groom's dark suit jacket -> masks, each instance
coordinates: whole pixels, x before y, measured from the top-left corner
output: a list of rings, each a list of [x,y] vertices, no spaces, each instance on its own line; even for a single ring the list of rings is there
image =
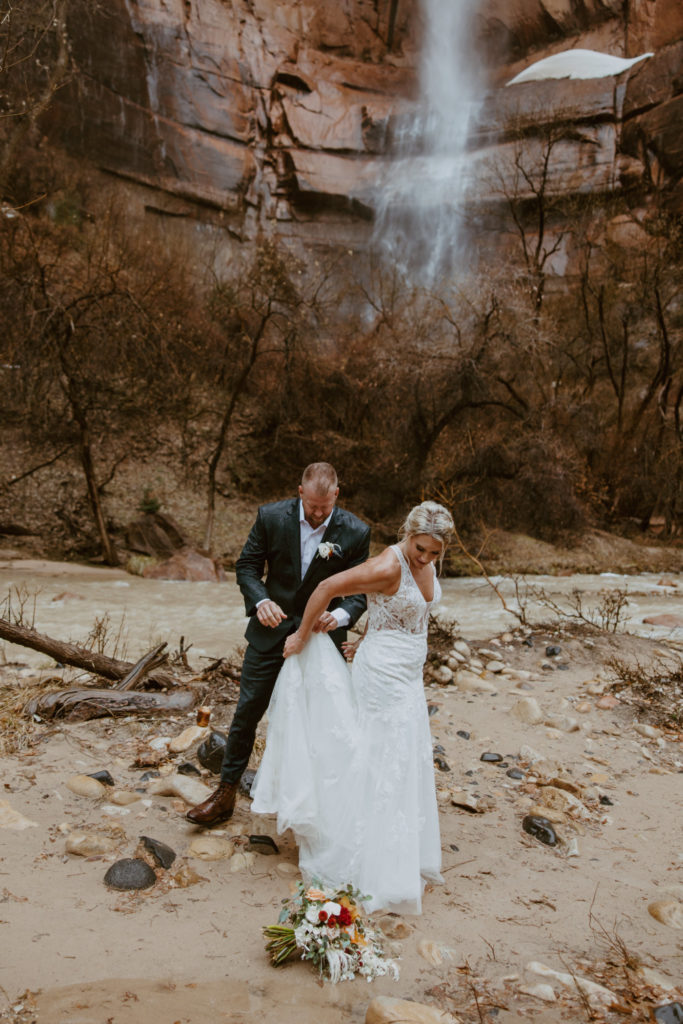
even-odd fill
[[[236,564],[236,578],[245,600],[246,612],[250,619],[245,635],[250,644],[259,651],[271,650],[299,625],[307,600],[319,582],[339,572],[360,564],[367,559],[369,551],[370,528],[358,518],[345,510],[335,507],[323,537],[324,541],[338,546],[337,552],[325,560],[317,553],[302,580],[299,510],[299,498],[264,505],[259,508],[257,518]],[[267,597],[275,601],[288,616],[277,628],[262,627],[256,616],[256,604]],[[366,608],[366,601],[363,594],[334,599],[329,610],[339,607],[348,610],[352,626]],[[346,630],[338,629],[329,634],[337,645],[346,637]]]

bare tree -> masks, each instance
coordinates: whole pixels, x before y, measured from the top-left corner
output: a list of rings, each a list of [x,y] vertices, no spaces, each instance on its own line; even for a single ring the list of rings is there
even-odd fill
[[[204,530],[204,549],[212,551],[216,500],[220,468],[225,459],[231,429],[238,405],[245,400],[248,386],[258,367],[264,371],[273,390],[278,391],[278,368],[284,372],[288,354],[298,331],[300,309],[304,300],[294,280],[301,265],[273,241],[265,240],[260,243],[239,273],[230,279],[215,280],[207,303],[212,329],[203,346],[200,358],[203,366],[201,392],[198,398],[209,433],[206,484],[206,516]]]
[[[17,216],[0,220],[0,295],[9,299],[12,312],[0,348],[3,358],[18,366],[5,397],[35,442],[42,436],[50,444],[75,444],[86,489],[89,508],[105,563],[113,565],[119,561],[109,532],[102,494],[123,460],[153,443],[153,425],[168,407],[169,378],[178,373],[191,325],[178,332],[180,292],[167,265],[157,266],[148,249],[137,250],[117,235],[114,210],[85,230],[55,225],[46,219]]]
[[[56,91],[66,83],[71,72],[71,54],[66,22],[69,0],[0,0],[0,198],[10,198],[8,190],[11,173],[32,130],[40,117],[48,108]]]

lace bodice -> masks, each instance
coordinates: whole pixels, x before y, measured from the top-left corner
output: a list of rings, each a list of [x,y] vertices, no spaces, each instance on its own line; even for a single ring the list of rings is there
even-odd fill
[[[395,594],[369,593],[367,597],[368,613],[368,632],[379,630],[391,630],[418,635],[426,635],[430,609],[441,599],[441,589],[435,573],[434,582],[434,597],[430,603],[425,600],[410,570],[409,564],[398,545],[392,545],[391,549],[395,554],[401,567],[401,578],[398,590]]]

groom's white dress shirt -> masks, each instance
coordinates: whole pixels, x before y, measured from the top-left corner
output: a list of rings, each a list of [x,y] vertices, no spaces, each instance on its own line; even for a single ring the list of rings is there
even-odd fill
[[[314,529],[306,520],[302,503],[300,499],[299,506],[300,540],[301,560],[301,578],[303,579],[314,557],[332,516],[332,512],[320,526]],[[344,608],[337,608],[330,611],[341,629],[349,625],[350,619],[349,613]],[[257,603],[257,608],[268,599],[264,599]]]
[[[299,504],[299,513],[301,560],[301,575],[303,579],[315,555],[332,516],[332,512],[320,526],[314,529],[306,520],[302,503],[300,499]],[[350,615],[345,609],[339,608],[330,612],[337,620],[339,627],[346,627],[350,621]]]

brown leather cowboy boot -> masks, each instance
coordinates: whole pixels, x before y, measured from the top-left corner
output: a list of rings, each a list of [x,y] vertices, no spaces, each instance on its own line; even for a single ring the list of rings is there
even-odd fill
[[[228,820],[232,816],[236,798],[238,784],[225,783],[221,782],[213,794],[204,801],[187,812],[186,818],[194,824],[208,827]]]

